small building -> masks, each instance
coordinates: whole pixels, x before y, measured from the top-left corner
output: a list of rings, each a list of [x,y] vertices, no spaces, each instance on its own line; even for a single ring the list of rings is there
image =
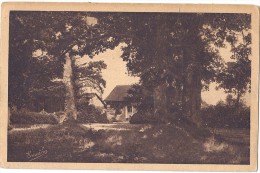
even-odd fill
[[[128,94],[128,92],[131,87],[131,85],[117,85],[111,92],[107,97],[105,100],[107,107],[107,112],[108,112],[113,115],[118,121],[128,121],[135,112],[136,114],[136,109],[134,105],[134,103],[132,103],[126,99]]]

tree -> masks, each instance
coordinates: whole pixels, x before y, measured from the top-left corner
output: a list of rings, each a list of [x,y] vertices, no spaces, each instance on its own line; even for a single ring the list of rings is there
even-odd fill
[[[26,106],[29,99],[29,94],[31,89],[34,88],[45,87],[50,84],[50,79],[62,76],[62,64],[55,59],[43,55],[37,58],[33,57],[33,53],[37,50],[42,52],[47,44],[51,41],[47,34],[46,35],[43,28],[48,24],[44,20],[40,20],[43,16],[48,21],[52,22],[51,17],[45,15],[41,13],[25,12],[10,12],[10,21],[9,52],[9,81],[8,85],[9,91],[8,95],[9,99],[9,106],[17,106],[18,109]],[[36,21],[35,18],[40,19]]]
[[[72,79],[72,69],[73,63],[72,58],[76,51],[72,51],[75,46],[86,45],[90,39],[89,28],[87,24],[87,13],[82,13],[76,12],[72,15],[73,12],[11,12],[10,17],[10,46],[9,57],[10,61],[9,66],[9,106],[15,105],[19,108],[26,106],[29,99],[29,96],[32,90],[36,92],[42,91],[45,93],[49,91],[48,87],[53,87],[55,78],[64,78],[67,92],[65,99],[65,109],[68,119],[72,117],[76,118],[74,91]],[[103,76],[97,76],[99,73],[95,72],[97,78],[96,82],[102,82],[103,85],[105,82],[101,80]],[[33,54],[36,54],[41,52],[45,57],[37,55],[33,58]],[[93,63],[91,68],[97,67],[98,63]],[[89,54],[92,52],[85,52],[85,54]]]
[[[123,52],[122,59],[127,62],[127,66],[130,74],[140,76],[142,85],[150,87],[154,89],[158,88],[159,93],[166,92],[161,87],[164,85],[173,85],[166,82],[167,76],[171,76],[174,82],[178,84],[177,88],[181,92],[183,115],[199,126],[200,122],[201,91],[203,87],[207,89],[209,83],[215,81],[220,82],[220,77],[223,73],[224,62],[221,58],[217,48],[223,47],[227,44],[232,44],[238,40],[236,33],[250,30],[250,15],[246,14],[184,14],[162,13],[95,13],[94,16],[98,18],[99,22],[98,26],[104,37],[96,40],[96,45],[102,44],[102,48],[113,48],[121,42],[123,42],[127,45],[123,48]],[[99,52],[97,45],[95,52]],[[239,47],[239,52],[243,48]],[[246,59],[242,55],[241,59]],[[250,70],[247,65],[247,70]]]
[[[251,83],[251,61],[250,57],[251,53],[251,35],[249,32],[247,35],[243,34],[243,42],[237,43],[238,44],[233,43],[231,51],[233,54],[230,58],[234,60],[234,62],[228,62],[226,66],[223,69],[223,70],[218,77],[218,80],[220,84],[219,87],[224,88],[227,93],[232,93],[236,95],[236,105],[238,105],[240,101],[240,99],[248,90],[250,93]]]
[[[226,104],[230,107],[232,107],[234,104],[234,100],[232,95],[230,94],[229,93],[226,97]]]
[[[102,95],[106,86],[106,81],[103,79],[102,74],[102,70],[106,69],[107,65],[102,61],[93,61],[91,62],[86,63],[79,65],[75,65],[73,68],[73,80],[75,85],[74,89],[76,94],[77,103],[77,108],[80,109],[89,105],[89,101],[94,97],[96,97],[105,105],[102,99]]]
[[[244,53],[250,53],[247,48],[251,45],[250,30],[250,14],[223,14],[183,13],[121,13],[93,12],[89,13],[77,12],[37,12],[34,16],[38,16],[41,20],[36,22],[34,21],[29,25],[33,32],[31,33],[37,33],[35,37],[41,36],[39,47],[44,51],[56,58],[61,62],[65,54],[76,55],[82,56],[87,55],[91,57],[108,49],[113,49],[121,43],[125,43],[122,56],[123,60],[127,62],[127,67],[130,74],[141,77],[141,85],[152,90],[156,93],[156,90],[164,94],[157,96],[162,99],[168,87],[174,87],[180,93],[178,97],[181,102],[183,116],[192,122],[199,126],[200,122],[201,90],[207,87],[210,82],[215,81],[224,84],[223,74],[234,73],[233,71],[226,71],[222,70],[225,65],[221,58],[217,48],[226,46],[224,44],[232,44],[232,52],[236,52],[235,58],[237,59],[236,64],[241,67],[245,60]],[[235,43],[239,43],[237,33],[242,33],[246,35],[243,39],[247,39],[248,46],[240,46]],[[97,19],[97,24],[91,26],[87,25],[87,15]],[[25,20],[33,20],[28,15]],[[227,88],[229,86],[225,84],[219,86]],[[72,51],[75,46],[79,47]],[[242,85],[249,81],[245,80]],[[19,17],[15,19],[19,22]],[[40,30],[35,32],[35,28]],[[166,98],[166,100],[174,100],[172,99]],[[250,66],[246,66],[247,70]]]

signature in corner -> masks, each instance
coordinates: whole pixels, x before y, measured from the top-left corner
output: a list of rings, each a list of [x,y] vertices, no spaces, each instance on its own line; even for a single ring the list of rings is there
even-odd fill
[[[43,156],[47,155],[48,151],[43,147],[37,152],[33,153],[32,151],[28,151],[26,154],[26,156],[29,160],[30,161],[36,160],[37,159]]]

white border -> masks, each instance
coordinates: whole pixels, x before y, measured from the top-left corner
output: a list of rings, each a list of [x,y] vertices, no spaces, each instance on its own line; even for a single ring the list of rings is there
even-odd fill
[[[260,0],[92,0],[88,1],[80,0],[41,0],[42,1],[36,0],[0,0],[0,4],[2,5],[2,2],[83,2],[104,3],[164,3],[185,4],[235,4],[247,4],[256,5],[260,7]],[[100,173],[104,173],[109,171],[101,170],[50,170],[20,169],[6,169],[0,168],[0,173],[35,173],[36,171],[40,173],[45,173],[46,171],[50,173],[59,173],[84,172],[91,173],[89,172]],[[127,173],[140,173],[140,171],[110,171],[108,172]],[[153,173],[161,173],[164,171],[153,171]],[[175,172],[179,172],[184,173],[188,171],[173,171]],[[141,171],[141,173],[147,173],[151,171],[149,171]],[[259,139],[258,140],[258,148],[260,148]],[[260,162],[258,158],[258,166]],[[0,20],[1,18],[1,12],[0,14]],[[260,108],[260,104],[258,102],[259,106]],[[256,172],[260,172],[259,170]],[[0,23],[1,25],[1,20]],[[0,38],[1,40],[1,35]],[[193,172],[196,173],[198,172]]]
[[[1,4],[3,2],[84,2],[103,3],[165,3],[184,4],[188,3],[186,4],[248,4],[260,6],[260,0],[0,0]]]

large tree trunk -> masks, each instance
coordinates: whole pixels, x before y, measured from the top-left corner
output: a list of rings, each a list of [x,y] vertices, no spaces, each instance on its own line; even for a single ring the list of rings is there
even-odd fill
[[[160,85],[155,88],[154,91],[154,96],[153,94],[154,100],[154,110],[155,116],[160,118],[164,120],[167,116],[167,98],[166,91],[167,87],[165,83],[164,85]]]
[[[200,69],[201,67],[198,61],[198,52],[201,52],[200,47],[199,36],[195,35],[200,32],[198,28],[199,28],[199,24],[197,20],[191,27],[185,38],[182,38],[182,43],[181,41],[183,52],[183,70],[184,71],[180,72],[183,76],[182,84],[183,88],[182,96],[178,95],[178,90],[181,90],[181,85],[177,86],[177,84],[174,89],[170,86],[173,84],[169,81],[167,81],[168,87],[165,83],[158,86],[155,90],[154,95],[155,115],[160,116],[164,119],[169,119],[173,120],[177,117],[169,117],[174,115],[172,105],[176,105],[180,99],[182,97],[182,115],[188,120],[198,126],[202,125],[201,124],[201,117],[200,113],[201,103],[201,91],[202,87]],[[165,68],[167,61],[163,62],[162,60],[167,60],[168,57],[172,56],[165,44],[168,40],[166,40],[168,31],[167,24],[167,20],[159,15],[155,18],[159,21],[157,28],[155,44],[155,53],[158,57],[155,62],[156,62],[156,67],[165,71],[165,74],[169,73],[171,76],[169,69]],[[180,75],[179,73],[174,75]]]
[[[184,116],[193,123],[194,123],[198,126],[202,125],[201,124],[201,117],[200,113],[201,105],[201,92],[202,86],[201,82],[200,65],[196,60],[196,52],[193,48],[189,48],[184,54],[185,57],[186,55],[186,59],[189,59],[188,63],[186,63],[185,68],[183,82],[182,104],[183,116]]]
[[[73,85],[72,80],[72,62],[71,57],[70,59],[68,52],[65,56],[65,59],[66,61],[64,65],[64,69],[63,80],[66,88],[65,105],[65,113],[66,119],[64,120],[71,121],[76,120],[77,118],[77,112],[75,102],[75,98]]]

